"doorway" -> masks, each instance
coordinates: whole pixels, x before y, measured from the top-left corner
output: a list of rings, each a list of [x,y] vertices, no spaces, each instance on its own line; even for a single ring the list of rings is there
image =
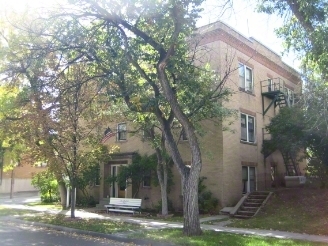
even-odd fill
[[[126,184],[124,185],[120,185],[116,182],[114,180],[110,187],[110,193],[111,197],[121,198],[125,198],[127,197],[126,190]],[[120,171],[120,168],[124,165],[111,165],[111,175],[114,177],[116,177]]]
[[[243,189],[243,193],[247,193],[251,192],[256,191],[256,168],[254,167],[246,166],[242,166],[242,177]]]

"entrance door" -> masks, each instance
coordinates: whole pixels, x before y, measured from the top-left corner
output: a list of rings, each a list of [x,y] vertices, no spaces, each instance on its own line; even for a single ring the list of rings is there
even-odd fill
[[[243,189],[243,193],[246,193],[251,192],[256,190],[256,171],[255,167],[243,166],[242,169],[242,175]]]
[[[124,198],[126,198],[126,185],[122,186],[120,186],[117,182],[113,182],[111,185],[111,197]],[[111,165],[111,175],[115,177],[116,177],[119,172],[120,168],[123,165]]]

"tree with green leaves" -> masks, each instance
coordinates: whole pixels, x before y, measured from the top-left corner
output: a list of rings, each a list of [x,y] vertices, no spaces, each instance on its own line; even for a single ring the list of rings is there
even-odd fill
[[[299,0],[285,0],[281,1],[263,0],[259,0],[259,11],[271,14],[277,14],[284,18],[284,22],[283,26],[277,29],[278,36],[284,39],[287,51],[292,50],[298,55],[302,62],[302,70],[304,82],[303,94],[300,98],[299,105],[303,108],[304,120],[308,126],[305,128],[306,140],[306,147],[308,151],[310,160],[314,159],[314,163],[319,163],[319,165],[328,166],[328,157],[326,154],[328,147],[327,129],[328,129],[327,115],[328,109],[327,87],[328,71],[328,46],[326,40],[328,32],[327,16],[328,10],[327,6],[328,2],[325,0],[313,0],[309,1]]]
[[[88,167],[91,158],[98,163],[108,157],[110,150],[99,144],[99,128],[108,117],[104,112],[109,108],[108,100],[103,100],[103,95],[101,91],[101,83],[93,73],[91,78],[89,68],[84,63],[67,64],[71,54],[67,51],[53,51],[48,45],[45,49],[45,38],[38,35],[38,31],[47,29],[43,22],[26,22],[29,28],[29,32],[15,29],[10,32],[2,31],[1,53],[3,57],[0,71],[3,79],[1,84],[18,88],[18,94],[11,105],[15,110],[1,119],[1,125],[9,127],[12,138],[12,144],[17,145],[22,142],[26,148],[25,154],[32,156],[34,161],[43,161],[48,163],[49,170],[55,174],[59,182],[63,183],[63,179],[68,178],[71,189],[71,217],[75,217],[75,188],[78,188],[78,180],[82,170]],[[35,49],[31,48],[34,44]]]
[[[195,0],[183,1],[163,1],[159,2],[149,1],[89,1],[70,1],[74,6],[63,7],[60,12],[54,13],[48,20],[42,19],[45,29],[38,27],[36,31],[27,33],[46,39],[46,42],[30,42],[30,50],[37,51],[43,54],[57,54],[52,57],[60,60],[60,68],[78,63],[87,66],[88,76],[98,79],[107,84],[106,89],[108,97],[115,100],[123,100],[130,110],[137,113],[150,114],[156,119],[164,137],[165,147],[180,173],[182,181],[183,192],[184,230],[185,235],[197,235],[201,234],[199,219],[198,198],[198,182],[202,164],[202,159],[199,141],[200,123],[205,119],[221,120],[225,116],[232,113],[221,106],[231,93],[223,87],[231,71],[229,65],[224,74],[218,74],[205,64],[199,64],[197,42],[193,42],[193,36],[202,1]],[[174,121],[178,122],[186,134],[192,158],[192,165],[185,165],[178,147],[173,128]],[[52,69],[54,78],[59,78],[57,70]]]
[[[202,165],[201,152],[194,118],[205,118],[218,117],[217,110],[222,109],[221,99],[230,94],[222,88],[227,77],[220,78],[209,68],[195,66],[195,60],[196,52],[188,40],[193,34],[197,17],[200,10],[199,6],[202,1],[166,1],[162,2],[146,1],[122,1],[118,2],[112,1],[97,2],[93,1],[72,1],[78,7],[69,15],[82,26],[82,21],[89,20],[84,29],[90,29],[89,35],[98,37],[89,42],[85,51],[87,56],[93,61],[97,63],[96,67],[103,72],[110,83],[115,84],[109,94],[122,97],[131,111],[153,114],[159,123],[164,136],[167,149],[181,175],[183,188],[184,234],[189,235],[197,235],[201,234],[199,219],[198,198],[198,181]],[[186,133],[192,157],[192,163],[189,167],[184,163],[171,127],[174,118],[181,124]]]
[[[307,141],[309,126],[308,122],[306,121],[306,117],[303,110],[301,108],[293,107],[284,107],[286,108],[281,108],[278,114],[271,121],[266,127],[266,131],[270,134],[271,138],[269,141],[263,141],[262,153],[267,156],[277,150],[279,150],[284,158],[284,162],[287,163],[291,162],[294,167],[297,167],[299,162],[300,158],[305,158],[305,153],[307,146]],[[291,175],[287,169],[286,171],[287,175]]]

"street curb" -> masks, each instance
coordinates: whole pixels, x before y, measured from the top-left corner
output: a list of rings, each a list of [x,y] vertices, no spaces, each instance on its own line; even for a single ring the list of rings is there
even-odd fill
[[[44,227],[51,229],[57,230],[58,231],[62,231],[70,233],[76,233],[82,235],[86,235],[96,237],[104,238],[119,242],[126,243],[133,243],[136,245],[141,245],[139,246],[145,245],[150,246],[154,245],[159,246],[173,246],[172,244],[156,242],[152,240],[138,239],[132,239],[122,236],[124,235],[120,236],[113,234],[108,234],[90,231],[88,231],[67,227],[54,225],[42,223],[40,222],[35,222],[27,221],[15,218],[10,218],[10,221],[14,221],[30,225]]]

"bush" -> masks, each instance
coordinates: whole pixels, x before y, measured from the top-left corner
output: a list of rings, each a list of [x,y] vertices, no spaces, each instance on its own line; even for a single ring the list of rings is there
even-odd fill
[[[198,189],[199,194],[198,201],[199,205],[199,209],[200,213],[214,213],[219,203],[219,200],[213,196],[212,192],[206,190],[206,186],[203,183],[203,181],[207,178],[205,177],[201,177],[199,180],[199,191]]]
[[[34,187],[39,189],[41,194],[41,202],[48,203],[60,201],[59,200],[58,184],[57,181],[53,173],[52,173],[48,170],[41,172],[34,175],[31,182]]]
[[[82,197],[77,197],[76,205],[80,207],[92,207],[96,206],[97,202],[93,196],[86,197],[84,196],[80,196]]]

